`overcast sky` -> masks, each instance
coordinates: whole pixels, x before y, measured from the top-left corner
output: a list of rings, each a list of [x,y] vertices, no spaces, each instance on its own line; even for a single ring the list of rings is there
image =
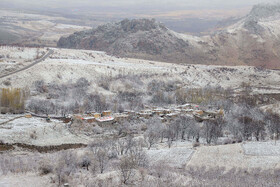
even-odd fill
[[[187,11],[191,10],[196,11],[200,11],[200,15],[205,13],[205,11],[209,10],[213,11],[218,11],[223,10],[224,12],[228,10],[232,11],[233,10],[245,9],[249,10],[253,5],[261,3],[280,2],[280,0],[0,0],[0,7],[5,8],[7,7],[12,8],[14,7],[19,9],[21,8],[34,9],[38,8],[46,10],[47,9],[51,10],[58,9],[71,10],[75,10],[81,12],[85,11],[106,12],[129,12],[130,16],[132,14],[144,15],[143,14],[151,15],[158,12],[165,13],[171,11],[173,15],[175,11]],[[216,14],[223,14],[221,11]],[[232,14],[238,14],[237,11]]]
[[[279,0],[102,0],[104,1],[96,0],[1,0],[1,3],[7,3],[17,5],[28,5],[33,4],[39,6],[53,6],[62,7],[89,6],[96,7],[94,6],[111,7],[125,7],[150,6],[166,8],[174,8],[174,7],[187,9],[196,8],[234,8],[238,7],[251,6],[258,3],[279,2]]]

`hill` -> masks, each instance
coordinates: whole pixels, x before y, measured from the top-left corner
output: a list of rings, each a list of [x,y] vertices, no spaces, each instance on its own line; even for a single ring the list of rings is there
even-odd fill
[[[177,63],[190,64],[225,65],[247,65],[275,69],[280,69],[280,47],[280,34],[279,30],[280,16],[280,5],[256,5],[247,16],[235,23],[222,30],[210,35],[199,37],[177,33],[167,28],[167,27],[153,19],[136,19],[130,20],[126,19],[120,22],[106,24],[94,29],[74,33],[68,37],[61,37],[57,45],[58,47],[80,49],[89,49],[93,50],[104,51],[111,55],[118,56]]]

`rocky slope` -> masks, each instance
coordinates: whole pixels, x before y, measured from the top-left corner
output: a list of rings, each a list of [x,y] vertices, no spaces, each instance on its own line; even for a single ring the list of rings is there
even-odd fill
[[[248,15],[236,23],[217,33],[208,36],[198,37],[180,34],[170,30],[160,23],[153,20],[142,19],[134,20],[124,20],[120,22],[107,24],[94,29],[75,33],[66,38],[62,37],[58,43],[58,47],[82,49],[90,49],[104,51],[111,55],[162,61],[168,62],[194,64],[236,65],[249,65],[274,69],[280,69],[280,5],[256,5]]]
[[[58,43],[59,47],[82,49],[90,49],[104,51],[112,55],[124,57],[129,57],[153,60],[157,60],[173,62],[192,62],[196,55],[196,48],[187,40],[181,38],[174,32],[170,30],[160,23],[155,21],[154,19],[150,20],[146,19],[130,20],[127,19],[117,23],[112,23],[101,26],[96,29],[81,32],[77,32],[66,38],[61,38]],[[202,54],[196,56],[201,57],[204,55]]]

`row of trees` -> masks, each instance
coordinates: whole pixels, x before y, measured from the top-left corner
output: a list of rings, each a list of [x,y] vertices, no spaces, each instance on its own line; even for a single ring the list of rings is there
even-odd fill
[[[125,109],[130,110],[139,110],[143,109],[145,104],[152,104],[158,106],[163,106],[171,104],[185,104],[186,102],[197,103],[205,103],[205,104],[225,98],[230,94],[229,91],[221,88],[207,87],[200,89],[188,89],[182,88],[182,82],[177,80],[163,81],[153,80],[146,84],[141,80],[142,76],[138,75],[130,75],[128,76],[117,76],[114,78],[110,78],[102,77],[102,79],[98,80],[99,84],[98,85],[104,89],[115,93],[115,95],[110,97],[106,97],[99,92],[89,93],[89,87],[91,83],[86,78],[81,78],[74,82],[70,82],[63,84],[59,84],[53,83],[47,84],[43,81],[36,81],[34,84],[34,89],[40,94],[45,94],[48,99],[43,106],[39,104],[44,99],[32,99],[30,102],[29,108],[37,112],[52,111],[65,113],[65,111],[78,111],[83,112],[91,110],[98,112],[105,109],[109,109],[117,112],[121,112]],[[52,105],[59,105],[56,110],[43,108],[48,108]]]
[[[166,141],[169,147],[171,146],[173,141],[191,139],[195,141],[195,142],[204,141],[208,144],[225,143],[232,143],[254,139],[258,141],[271,138],[279,138],[280,126],[280,116],[270,112],[264,112],[256,108],[247,108],[239,105],[233,104],[230,110],[226,112],[224,117],[218,117],[214,119],[206,120],[201,123],[197,122],[193,117],[182,115],[171,121],[164,123],[158,118],[156,117],[147,120],[147,129],[145,133],[145,139],[148,144],[148,149],[155,144],[161,142]],[[228,137],[222,142],[218,141],[220,137]]]
[[[234,91],[231,89],[225,89],[221,87],[215,87],[207,86],[203,88],[185,88],[182,82],[178,80],[163,81],[154,79],[147,83],[141,79],[148,78],[140,75],[129,75],[125,76],[117,75],[117,76],[108,78],[103,77],[98,80],[98,85],[105,90],[115,93],[113,96],[106,96],[99,92],[89,92],[89,88],[91,84],[87,79],[83,78],[78,79],[76,82],[70,82],[62,84],[53,83],[47,84],[43,81],[36,81],[34,84],[34,89],[40,94],[45,94],[48,100],[42,105],[38,104],[47,99],[32,99],[29,106],[33,111],[37,107],[36,112],[53,111],[57,113],[74,112],[79,112],[94,111],[99,112],[103,110],[109,109],[115,112],[121,112],[126,109],[129,110],[139,110],[143,109],[145,104],[147,105],[164,106],[174,104],[196,103],[203,106],[216,105],[225,108],[228,102],[238,103],[247,107],[256,107],[258,103],[264,103],[269,101],[266,96],[250,95],[252,88],[247,84],[242,84],[240,93],[232,97]],[[50,108],[50,105],[58,105],[58,107],[50,109],[45,109],[43,107]]]

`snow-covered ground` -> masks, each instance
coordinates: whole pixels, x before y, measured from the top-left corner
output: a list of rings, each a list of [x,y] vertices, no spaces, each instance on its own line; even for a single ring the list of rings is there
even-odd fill
[[[33,82],[37,80],[43,80],[47,83],[53,82],[62,83],[70,81],[74,81],[82,77],[84,77],[93,83],[91,87],[96,88],[97,81],[103,76],[108,77],[113,77],[119,75],[144,75],[148,78],[142,78],[150,81],[149,77],[153,77],[155,79],[166,81],[173,80],[177,80],[183,83],[183,86],[188,87],[220,86],[226,88],[237,88],[244,82],[249,83],[254,87],[260,87],[263,89],[256,89],[257,92],[264,93],[280,93],[280,86],[278,80],[280,80],[280,75],[279,71],[265,70],[259,70],[253,67],[236,66],[236,67],[209,66],[205,65],[184,65],[151,61],[145,60],[122,58],[113,57],[102,52],[86,50],[62,49],[54,48],[54,54],[44,61],[33,67],[10,77],[9,77],[13,87],[24,87],[32,85]],[[4,81],[2,78],[0,84]]]
[[[268,142],[247,142],[243,144],[242,144],[244,151],[244,152],[246,155],[259,156],[279,156],[280,158],[280,141],[277,141],[275,145],[275,141],[270,141]]]
[[[4,61],[0,63],[3,63],[13,61],[19,62],[20,61],[22,62],[34,60],[37,56],[41,56],[46,50],[45,48],[36,48],[18,47],[4,46],[0,46],[0,54],[5,57],[1,59]]]
[[[40,176],[36,173],[28,173],[24,174],[13,174],[0,176],[0,187],[26,187],[26,186],[30,187],[34,187],[45,186],[51,187],[58,186],[55,184],[51,184],[49,176]]]
[[[193,150],[189,148],[185,147],[173,147],[169,148],[153,149],[148,150],[147,153],[149,160],[151,164],[159,162],[162,162],[167,164],[173,167],[181,167],[187,164],[193,152]]]
[[[198,147],[192,157],[187,166],[195,166],[202,167],[200,166],[213,167],[225,167],[226,169],[230,169],[234,167],[237,168],[250,168],[248,169],[256,168],[260,168],[264,170],[274,168],[280,168],[280,155],[274,156],[253,156],[244,154],[241,144],[232,144],[230,145],[210,146],[206,146]]]
[[[34,117],[28,118],[23,117],[18,119],[17,119],[0,126],[0,139],[6,143],[22,143],[36,145],[40,146],[51,145],[71,144],[80,143],[86,143],[90,140],[82,135],[77,136],[71,133],[68,129],[65,124],[57,120],[53,120],[49,123],[44,119]],[[13,116],[5,115],[0,115],[1,119],[5,118],[8,119],[13,118]],[[32,134],[34,135],[32,139]]]

